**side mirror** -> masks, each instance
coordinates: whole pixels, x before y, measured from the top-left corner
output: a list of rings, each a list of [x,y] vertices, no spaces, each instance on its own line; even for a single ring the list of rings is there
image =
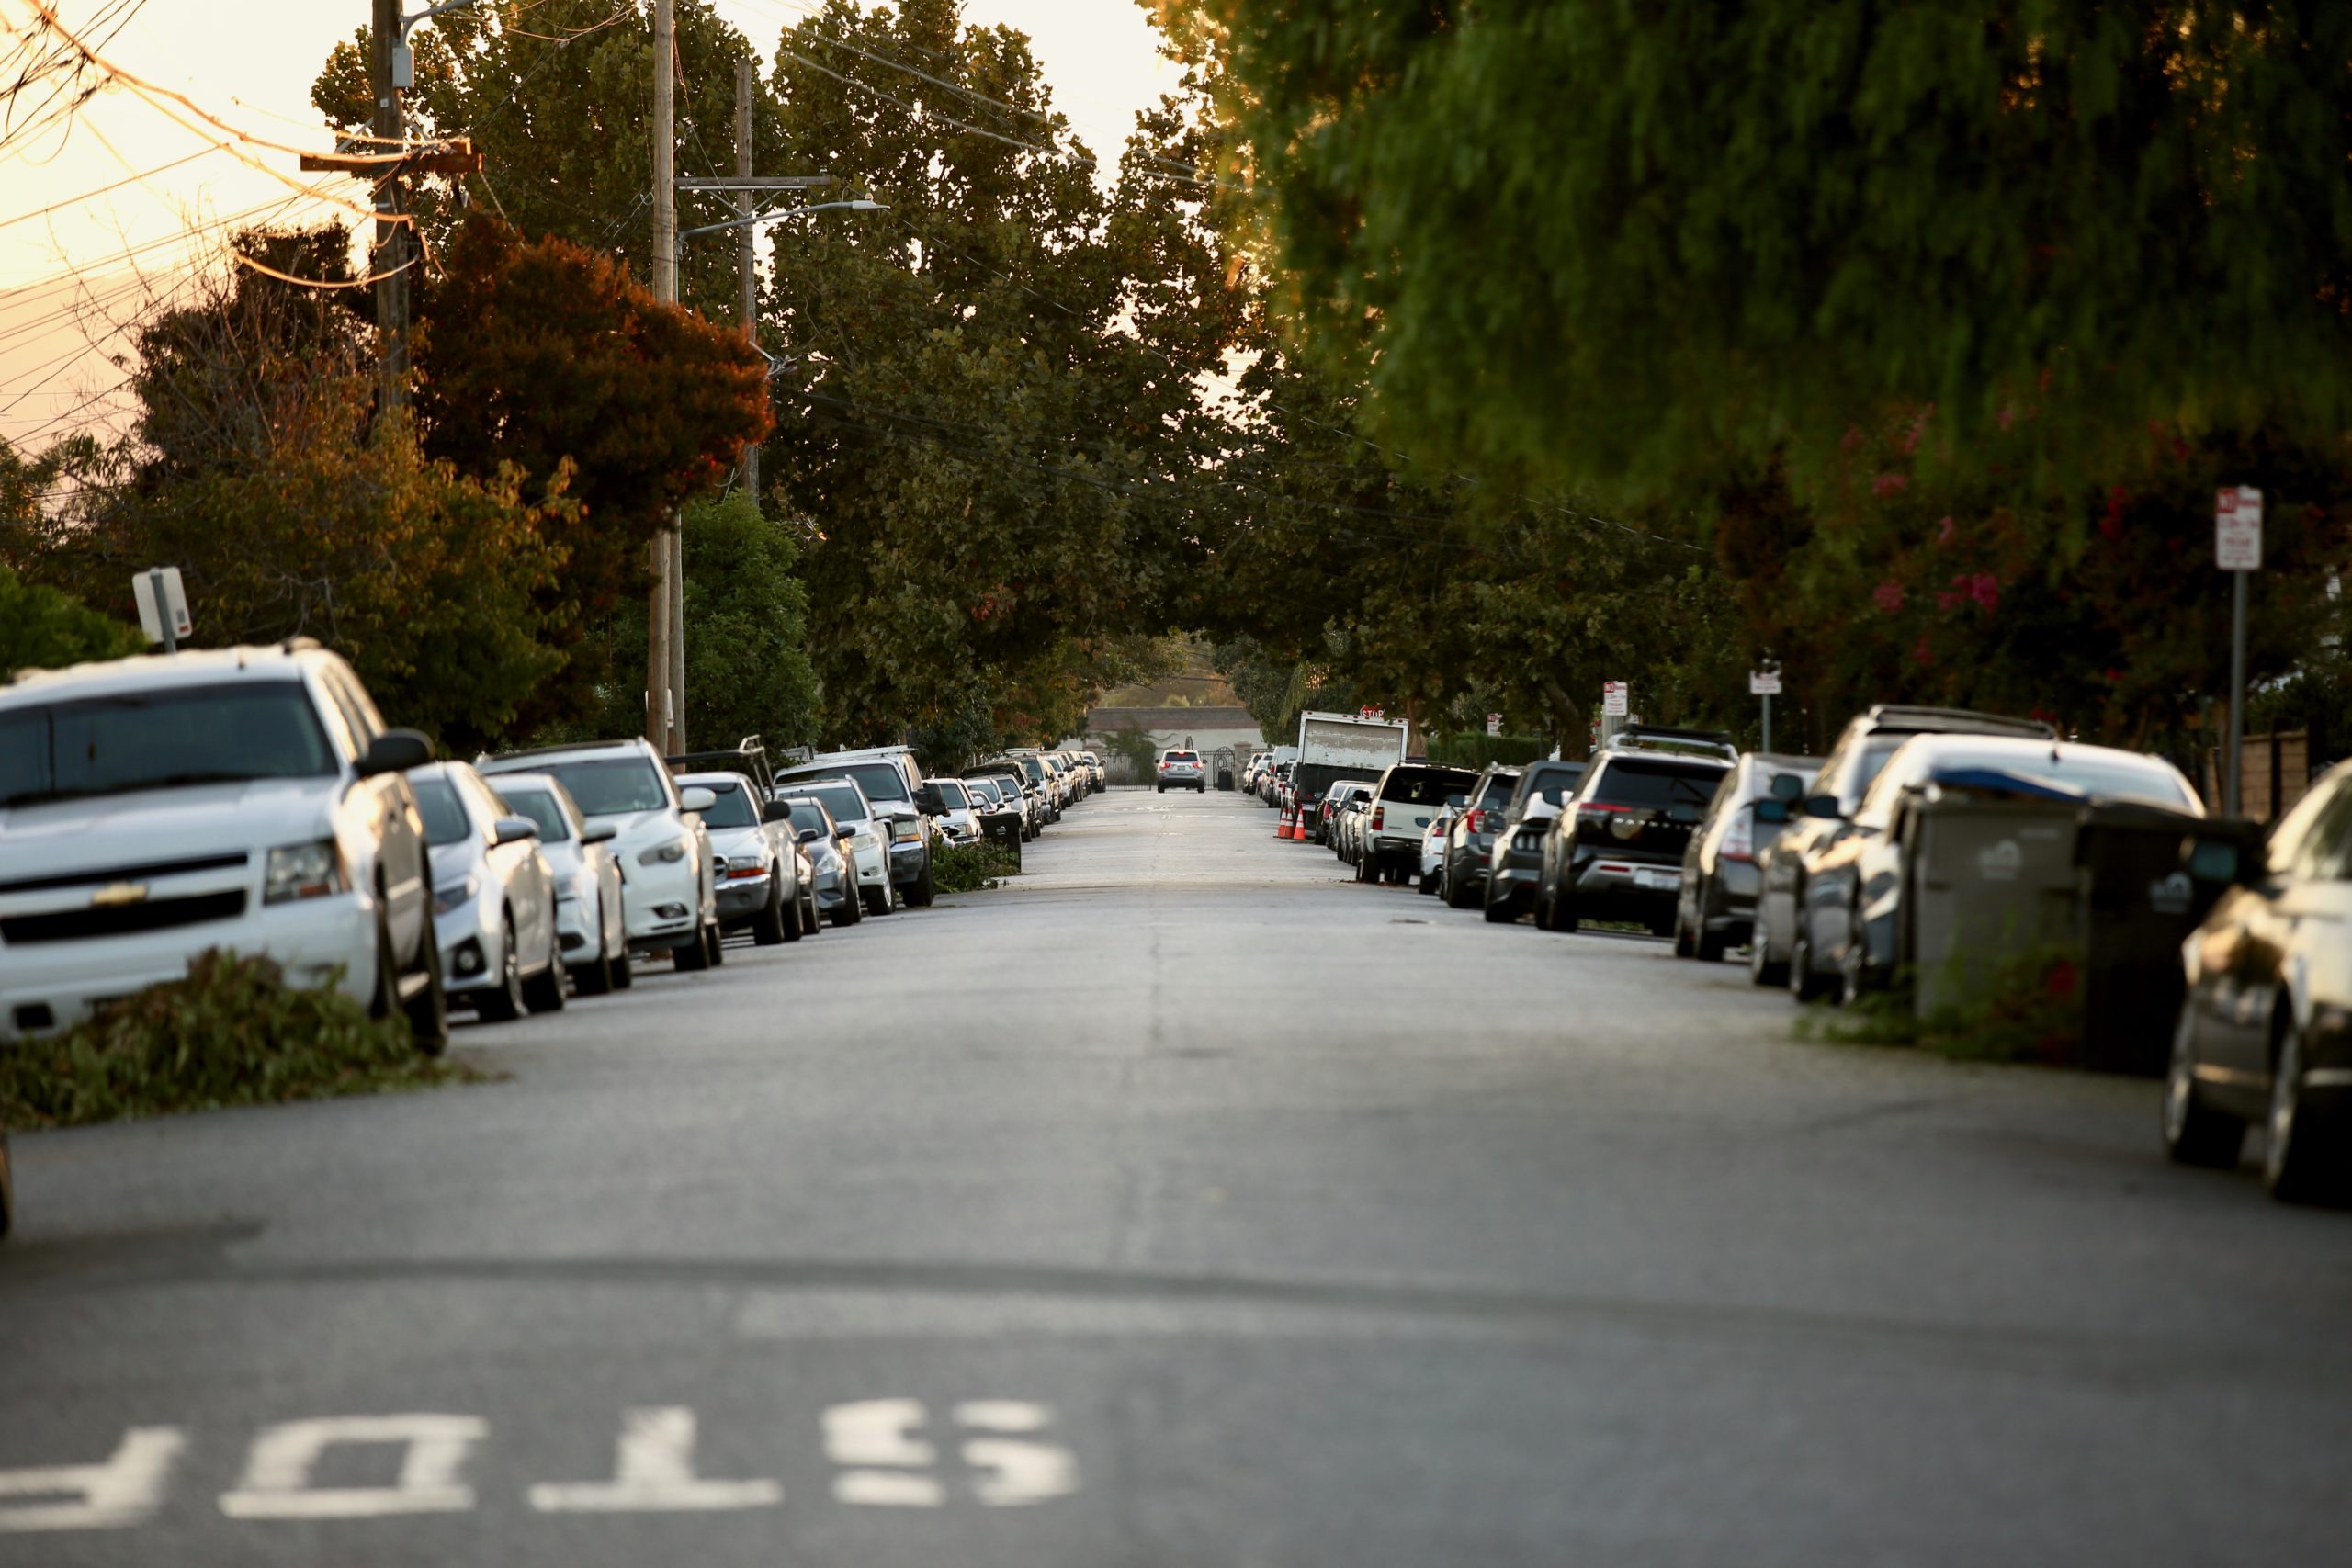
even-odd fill
[[[413,729],[388,729],[372,742],[356,763],[356,773],[363,778],[405,771],[429,763],[434,760],[435,749],[433,742],[422,733]]]
[[[616,837],[617,829],[614,823],[588,824],[581,834],[582,844],[594,844],[611,841]]]
[[[1785,773],[1774,773],[1770,785],[1770,793],[1773,798],[1785,803],[1800,800],[1804,793],[1805,783],[1798,774]]]
[[[1842,819],[1845,815],[1836,795],[1819,794],[1805,797],[1803,804],[1804,814],[1810,818],[1833,820]]]
[[[494,843],[500,846],[526,839],[537,839],[538,831],[536,823],[529,818],[519,816],[510,816],[498,818],[494,825]]]
[[[856,836],[856,829],[850,826],[841,826],[836,829],[835,836],[837,840],[845,842]]]
[[[796,843],[806,844],[819,841],[822,837],[822,830],[815,826],[800,829],[796,835]]]
[[[688,813],[697,813],[709,809],[716,803],[716,795],[706,787],[695,786],[684,790],[681,798],[682,809]]]
[[[1789,802],[1779,798],[1763,798],[1751,803],[1755,820],[1759,825],[1784,825],[1791,820]]]
[[[944,814],[947,808],[944,797],[934,784],[925,784],[916,791],[914,798],[917,808],[922,815],[935,817]]]
[[[791,807],[784,802],[770,800],[762,807],[761,820],[763,825],[790,820]]]

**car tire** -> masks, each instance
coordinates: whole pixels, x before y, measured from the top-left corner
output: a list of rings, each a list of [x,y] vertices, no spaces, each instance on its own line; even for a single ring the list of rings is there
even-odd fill
[[[2272,1089],[2264,1157],[2264,1185],[2273,1199],[2292,1203],[2327,1203],[2340,1201],[2344,1195],[2346,1166],[2340,1128],[2335,1120],[2303,1105],[2301,1032],[2283,1011],[2276,1032]]]
[[[1695,945],[1688,927],[1684,924],[1679,903],[1670,931],[1673,942],[1673,954],[1679,959],[1688,959],[1695,957]]]
[[[922,874],[908,891],[906,900],[910,908],[932,908],[935,898],[935,885],[933,872],[927,857],[925,866]]]
[[[1446,872],[1441,896],[1447,907],[1455,909],[1468,909],[1476,899],[1476,885],[1468,885],[1454,875],[1449,863]]]
[[[862,917],[862,905],[859,897],[854,894],[842,898],[830,917],[831,922],[837,929],[845,928],[855,924]]]
[[[771,895],[768,903],[752,919],[751,926],[755,946],[774,946],[797,936],[797,913],[786,905],[780,874],[771,869]]]
[[[1727,953],[1728,944],[1722,933],[1705,931],[1702,928],[1696,936],[1694,942],[1694,953],[1697,960],[1704,964],[1720,964]]]
[[[1787,964],[1771,963],[1768,957],[1769,946],[1764,933],[1760,910],[1752,927],[1749,946],[1749,976],[1752,985],[1761,987],[1778,987],[1788,984]]]
[[[634,981],[633,959],[624,942],[620,953],[610,962],[615,991],[625,991],[632,988]]]
[[[724,933],[723,928],[716,919],[705,927],[704,936],[708,951],[710,966],[714,968],[722,965],[725,960]]]
[[[2176,1164],[2214,1169],[2235,1169],[2242,1156],[2246,1127],[2242,1120],[2202,1103],[2196,1083],[2192,998],[2184,1001],[2170,1057],[2162,1117],[2162,1137],[2166,1156]]]
[[[495,1022],[510,1021],[521,1015],[526,1004],[513,919],[510,911],[503,914],[500,978],[497,987],[476,993],[475,1004],[477,1015],[485,1021]]]
[[[1539,878],[1534,890],[1532,901],[1532,922],[1538,930],[1548,931],[1553,929],[1553,887],[1539,872]]]
[[[671,949],[673,967],[678,972],[693,973],[707,970],[710,965],[709,947],[705,931],[698,928],[690,938]]]
[[[796,886],[795,896],[786,908],[782,926],[785,942],[797,942],[813,931],[813,921],[807,906],[808,901],[807,896]]]
[[[565,981],[566,970],[560,961],[552,955],[542,974],[524,981],[523,990],[526,1007],[534,1014],[560,1011],[566,1006]]]
[[[1376,864],[1368,856],[1356,862],[1354,880],[1359,884],[1369,884],[1376,881],[1377,870]]]
[[[893,912],[893,898],[891,891],[887,885],[878,890],[871,888],[861,888],[860,892],[865,907],[864,911],[865,915],[876,917],[886,916]]]
[[[1156,785],[1156,793],[1164,794],[1167,787],[1163,784]]]
[[[1195,786],[1197,793],[1204,795],[1207,791],[1207,785],[1205,782]]]
[[[1576,907],[1573,894],[1566,889],[1555,891],[1552,914],[1552,930],[1559,933],[1575,934],[1580,930],[1580,917]]]
[[[1425,872],[1419,874],[1418,890],[1421,895],[1434,897],[1439,892],[1439,878],[1436,873]]]
[[[1880,978],[1868,964],[1861,938],[1858,935],[1849,939],[1840,964],[1838,1000],[1841,1006],[1860,1006],[1868,995],[1882,988]]]
[[[449,1039],[447,1004],[437,945],[437,937],[428,908],[419,946],[419,964],[429,978],[404,1006],[413,1039],[424,1055],[437,1057],[445,1052]]]

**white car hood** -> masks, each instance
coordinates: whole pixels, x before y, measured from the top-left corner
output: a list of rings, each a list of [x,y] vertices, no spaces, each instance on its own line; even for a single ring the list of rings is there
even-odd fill
[[[586,820],[592,825],[610,824],[616,829],[616,837],[611,842],[616,852],[651,842],[668,840],[684,831],[684,825],[663,809],[658,808],[641,812],[590,817]]]
[[[332,807],[346,785],[340,777],[263,780],[145,791],[0,809],[0,880],[11,881],[119,866],[128,867],[239,853],[260,854],[269,848],[314,841],[331,835]]]
[[[739,828],[709,828],[706,824],[714,854],[722,855],[766,855],[769,846],[763,831],[759,827]]]

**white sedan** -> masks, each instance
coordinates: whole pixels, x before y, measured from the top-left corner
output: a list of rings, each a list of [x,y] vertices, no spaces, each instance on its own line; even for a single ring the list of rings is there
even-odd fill
[[[410,774],[429,848],[436,937],[442,956],[445,989],[451,1003],[471,1002],[481,1020],[500,1022],[516,1018],[527,1007],[532,1012],[559,1010],[565,1004],[565,975],[557,937],[555,877],[537,842],[537,825],[500,798],[469,764],[449,761],[414,770]]]

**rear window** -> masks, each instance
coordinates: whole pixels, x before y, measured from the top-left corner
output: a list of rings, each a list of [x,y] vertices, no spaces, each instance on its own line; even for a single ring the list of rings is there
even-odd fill
[[[1500,806],[1508,801],[1518,781],[1517,774],[1497,774],[1489,775],[1485,785],[1472,804],[1478,808]]]
[[[969,795],[961,781],[943,780],[933,781],[942,799],[951,810],[969,808],[972,803]]]
[[[1558,806],[1566,796],[1574,792],[1586,769],[1583,763],[1555,763],[1532,767],[1522,776],[1521,786],[1525,799],[1541,798],[1550,805]]]
[[[1193,751],[1172,750],[1166,753],[1166,760],[1171,762],[1198,763],[1199,759],[1198,754]]]
[[[826,831],[830,826],[821,808],[807,800],[797,800],[789,803],[790,819],[796,832],[816,829],[820,832]]]
[[[1587,797],[1597,804],[1660,808],[1684,805],[1697,810],[1705,808],[1721,784],[1725,769],[1678,763],[1657,760],[1617,757],[1606,760]]]
[[[1391,770],[1378,790],[1381,800],[1429,806],[1442,806],[1451,795],[1465,793],[1475,776],[1465,771],[1451,769],[1398,767]]]

